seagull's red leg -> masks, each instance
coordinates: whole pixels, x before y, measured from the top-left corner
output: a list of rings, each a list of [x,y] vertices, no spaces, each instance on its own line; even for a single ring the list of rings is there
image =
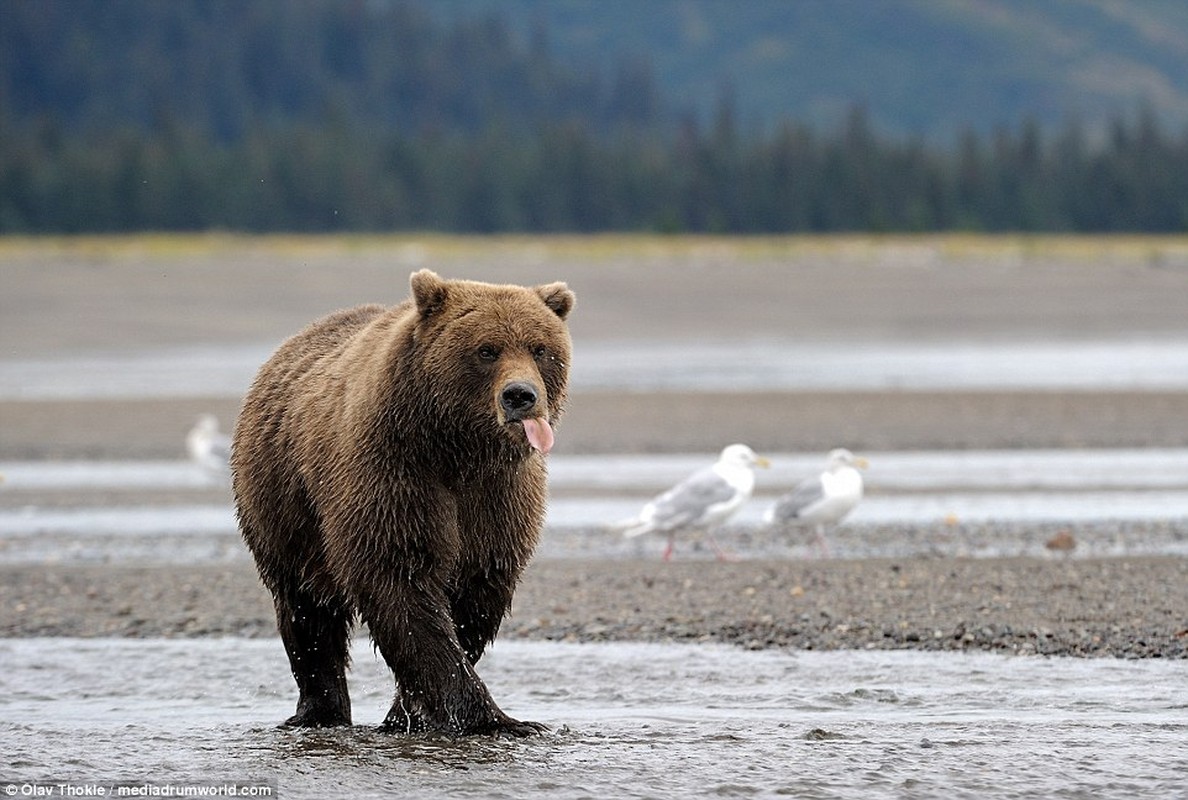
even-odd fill
[[[824,535],[824,525],[816,525],[816,543],[822,558],[830,558],[830,550]]]
[[[711,533],[707,532],[707,537],[719,561],[737,561],[738,557],[723,550],[717,542]]]
[[[674,542],[675,534],[670,534],[667,539],[666,547],[662,555],[662,560],[666,562],[670,560],[674,550]]]

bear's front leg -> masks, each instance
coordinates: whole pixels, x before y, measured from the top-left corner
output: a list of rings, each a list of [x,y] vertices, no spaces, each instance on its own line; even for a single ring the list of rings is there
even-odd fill
[[[349,661],[349,642],[352,612],[348,604],[339,598],[326,600],[299,589],[278,587],[274,592],[278,626],[300,694],[295,714],[283,724],[287,727],[323,727],[351,725],[351,707],[345,671]]]
[[[493,570],[459,579],[450,594],[450,607],[457,637],[471,664],[476,664],[482,656],[487,645],[495,638],[511,601],[516,579],[515,575],[504,571]]]
[[[437,586],[428,587],[418,581],[406,581],[401,589],[383,603],[363,600],[359,608],[377,647],[394,674],[397,687],[396,697],[382,728],[394,732],[431,732],[454,736],[485,734],[522,737],[547,730],[542,724],[516,720],[507,715],[496,705],[459,642],[444,592]]]

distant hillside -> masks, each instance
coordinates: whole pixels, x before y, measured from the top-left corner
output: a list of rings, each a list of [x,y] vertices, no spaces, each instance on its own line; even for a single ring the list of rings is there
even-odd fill
[[[523,34],[544,29],[557,56],[588,64],[629,54],[649,58],[666,97],[677,105],[709,113],[727,88],[733,93],[740,123],[767,123],[786,116],[827,128],[834,127],[855,103],[864,104],[876,129],[891,134],[923,134],[945,143],[967,126],[985,134],[999,125],[1014,126],[1029,115],[1045,126],[1061,126],[1075,119],[1090,132],[1100,131],[1110,117],[1134,117],[1145,102],[1163,123],[1177,132],[1188,123],[1188,1],[1171,0],[720,0],[434,0],[426,7],[443,16],[458,19],[494,12]]]
[[[600,131],[626,126],[647,126],[659,118],[660,100],[646,70],[608,64],[607,76],[567,66],[542,47],[520,41],[498,17],[479,13],[448,21],[433,19],[419,3],[343,2],[335,0],[0,0],[0,124],[50,120],[72,133],[128,128],[185,130],[232,142],[254,129],[300,125],[426,133],[472,133],[495,126],[528,127],[553,120],[571,120]]]
[[[1188,127],[1188,0],[550,0],[169,0],[0,0],[0,123],[44,114],[79,127],[173,124],[234,139],[252,125],[334,121],[403,131],[480,129],[490,126],[570,119],[606,131],[620,126],[671,126],[674,116],[694,111],[709,121],[725,100],[745,133],[788,120],[835,132],[855,105],[863,107],[875,132],[924,136],[945,147],[967,128],[984,135],[1000,127],[1015,129],[1029,117],[1050,130],[1075,122],[1092,138],[1112,122],[1148,111],[1167,129],[1178,133]]]
[[[590,0],[0,0],[0,233],[172,230],[697,231],[723,233],[970,230],[1188,231],[1188,0]]]

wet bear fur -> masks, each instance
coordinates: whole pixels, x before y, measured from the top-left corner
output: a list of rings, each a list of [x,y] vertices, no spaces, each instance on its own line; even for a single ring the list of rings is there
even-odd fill
[[[296,726],[348,726],[352,718],[346,679],[352,624],[360,617],[396,680],[395,698],[382,727],[395,732],[527,735],[543,727],[513,719],[498,708],[473,667],[496,634],[538,540],[546,504],[546,453],[565,402],[571,346],[565,322],[575,298],[563,282],[528,288],[444,279],[424,269],[411,276],[411,298],[395,306],[366,305],[329,315],[286,341],[262,367],[250,389],[235,428],[232,459],[234,496],[242,535],[275,602],[278,627],[300,692],[296,712],[285,724]]]

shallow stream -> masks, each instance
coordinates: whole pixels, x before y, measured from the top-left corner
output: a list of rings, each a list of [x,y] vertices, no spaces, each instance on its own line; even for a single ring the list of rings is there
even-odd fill
[[[759,652],[714,645],[497,643],[478,666],[499,704],[513,716],[545,722],[552,732],[529,740],[438,740],[380,734],[376,729],[390,701],[391,677],[365,641],[356,642],[352,678],[355,727],[325,731],[283,731],[275,726],[292,711],[296,696],[279,641],[234,639],[174,640],[0,639],[0,749],[4,754],[0,790],[41,782],[213,785],[227,782],[268,784],[278,797],[472,797],[478,798],[743,797],[1183,797],[1188,788],[1188,663],[907,652]]]

